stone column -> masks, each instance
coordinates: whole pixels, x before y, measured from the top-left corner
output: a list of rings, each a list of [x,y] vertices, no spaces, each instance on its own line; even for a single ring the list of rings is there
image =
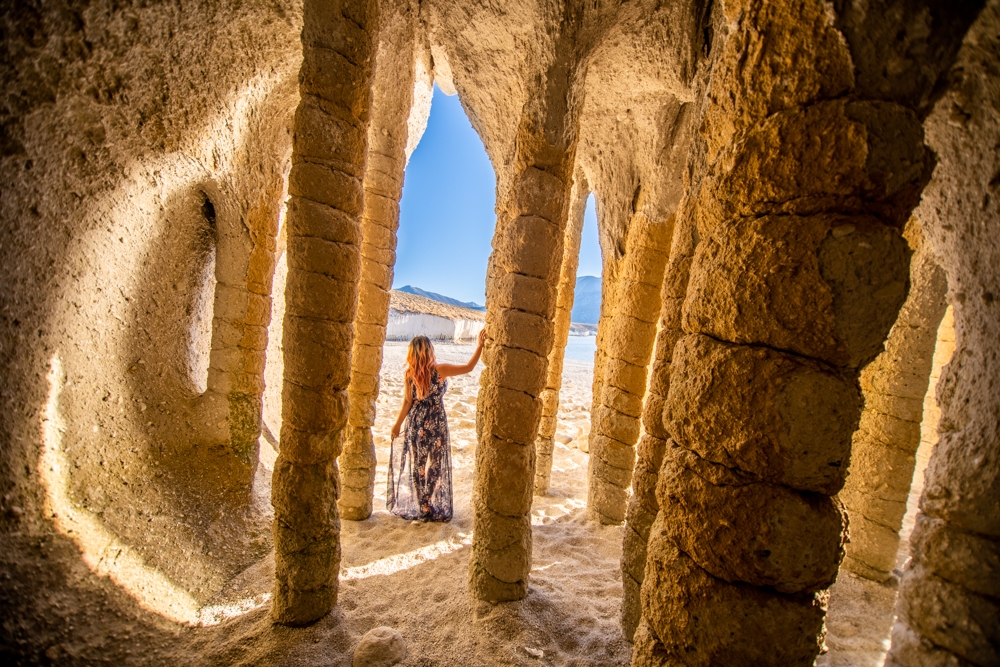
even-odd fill
[[[395,258],[396,239],[408,141],[408,120],[412,106],[415,74],[414,21],[408,3],[396,3],[389,14],[383,5],[374,79],[371,118],[368,134],[368,161],[364,184],[364,214],[362,220],[361,273],[349,388],[350,411],[339,462],[342,484],[339,508],[342,517],[349,520],[364,520],[372,514],[376,464],[375,447],[371,429],[374,422]]]
[[[199,421],[206,425],[202,430],[213,444],[226,441],[237,465],[233,475],[225,481],[247,498],[258,463],[258,439],[261,433],[265,359],[271,315],[271,291],[275,267],[279,213],[283,203],[283,179],[276,168],[271,172],[264,195],[239,218],[219,221],[217,225],[216,262],[211,348],[206,391],[199,399]]]
[[[325,615],[336,603],[340,560],[337,455],[348,413],[348,386],[360,271],[361,220],[372,75],[373,37],[377,29],[377,5],[371,0],[348,1],[306,0],[303,10],[303,61],[300,73],[301,101],[295,113],[292,166],[289,178],[288,237],[281,448],[273,473],[272,502],[274,507],[275,579],[272,616],[276,622],[291,625],[307,624]]]
[[[589,188],[582,171],[577,170],[570,198],[570,210],[565,233],[562,265],[559,280],[552,349],[548,356],[546,386],[542,394],[542,415],[536,444],[536,468],[533,493],[544,496],[549,490],[551,474],[564,356],[569,333],[585,211]]]
[[[937,396],[941,409],[938,440],[926,472],[919,512],[911,539],[911,557],[901,579],[887,667],[921,667],[929,665],[1000,665],[1000,426],[1000,356],[997,352],[1000,334],[1000,244],[996,233],[1000,214],[996,175],[1000,172],[1000,90],[997,85],[996,64],[1000,58],[1000,2],[991,0],[980,14],[961,47],[948,90],[926,121],[929,142],[939,161],[918,212],[927,238],[946,272],[955,321],[956,349],[938,384]]]
[[[844,567],[874,581],[887,581],[895,565],[899,544],[899,534],[914,473],[916,452],[920,442],[920,427],[939,325],[946,309],[946,278],[924,238],[915,216],[907,224],[906,235],[913,251],[910,269],[910,291],[886,342],[886,350],[862,371],[860,378],[865,404],[858,429],[853,436],[849,474],[840,495],[850,518],[850,540],[847,545]]]
[[[660,292],[673,222],[651,220],[638,211],[631,220],[625,242],[625,253],[618,263],[613,311],[607,330],[604,378],[599,395],[594,395],[588,469],[588,514],[604,524],[618,524],[624,520],[635,457],[634,447],[639,438],[639,422],[646,385],[647,368],[653,349],[661,305]]]
[[[526,597],[531,563],[531,509],[535,472],[535,443],[542,412],[542,396],[547,380],[548,356],[552,348],[557,300],[578,135],[579,86],[577,33],[581,22],[570,6],[553,51],[555,59],[540,79],[545,85],[531,92],[518,122],[508,187],[498,194],[497,223],[487,274],[487,342],[477,408],[477,445],[473,500],[475,526],[469,574],[469,587],[473,597],[488,601],[518,600]]]
[[[623,599],[621,617],[623,635],[631,642],[641,616],[640,590],[644,578],[649,532],[659,510],[655,489],[667,441],[670,437],[663,424],[663,412],[669,388],[669,379],[674,347],[683,334],[681,323],[682,308],[694,247],[693,228],[689,222],[681,222],[675,227],[670,254],[664,273],[659,329],[641,419],[644,432],[639,441],[636,451],[636,461],[632,482],[633,493],[628,504],[621,562],[623,586]]]
[[[602,246],[603,259],[602,264],[601,287],[601,301],[600,312],[596,336],[596,349],[594,357],[594,367],[591,398],[592,410],[591,417],[593,426],[594,410],[599,404],[603,391],[607,358],[607,349],[609,345],[611,324],[614,318],[617,302],[617,264],[613,257],[607,257]],[[601,217],[600,193],[596,193],[597,206],[598,228],[601,229]]]
[[[633,665],[812,665],[821,648],[828,586],[835,580],[842,555],[846,521],[836,494],[843,485],[861,405],[857,371],[877,355],[907,293],[909,251],[900,233],[926,181],[930,161],[917,115],[895,103],[855,101],[852,59],[826,5],[812,0],[805,2],[752,2],[730,17],[732,23],[714,70],[700,132],[705,142],[706,176],[692,195],[699,239],[682,312],[684,336],[674,349],[664,423],[670,436],[655,490],[660,510],[650,530]]]
[[[489,342],[484,352],[484,367],[477,407],[478,440],[473,500],[475,528],[469,578],[472,594],[482,600],[498,601],[522,599],[526,594],[531,558],[531,528],[530,513],[535,471],[535,442],[542,411],[541,393],[545,390],[548,355],[552,347],[558,278],[562,255],[572,156],[564,154],[559,162],[529,166],[514,178],[510,196],[499,214],[487,280],[487,327]]]

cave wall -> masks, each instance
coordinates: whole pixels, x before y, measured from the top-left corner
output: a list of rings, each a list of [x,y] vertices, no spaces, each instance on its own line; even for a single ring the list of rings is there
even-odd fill
[[[107,575],[145,607],[186,623],[232,574],[267,552],[269,522],[260,497],[252,495],[273,265],[283,183],[290,149],[289,120],[295,106],[301,15],[296,3],[202,3],[195,6],[57,2],[7,4],[3,11],[2,204],[2,361],[4,380],[0,467],[6,559],[13,571],[35,559],[38,534],[58,553],[76,553],[94,574]],[[136,591],[129,574],[137,567],[157,571],[162,590]],[[25,622],[47,602],[37,595],[24,612]],[[111,559],[109,544],[125,551]],[[135,609],[136,602],[127,598],[121,609]]]
[[[737,1],[706,3],[516,1],[499,7],[472,2],[350,2],[311,3],[304,27],[300,3],[204,2],[189,6],[46,3],[4,8],[2,150],[0,358],[4,375],[0,484],[6,560],[14,568],[37,561],[36,538],[43,535],[64,565],[95,549],[90,538],[126,545],[138,566],[155,569],[175,597],[146,592],[124,602],[189,624],[227,578],[269,550],[271,511],[256,453],[264,409],[282,417],[274,497],[277,558],[276,620],[298,625],[326,613],[336,600],[340,477],[334,462],[350,422],[351,518],[370,512],[372,462],[367,438],[386,322],[401,171],[425,124],[430,80],[459,97],[496,170],[498,223],[487,284],[488,341],[480,396],[471,595],[490,602],[525,597],[531,577],[531,522],[537,443],[554,408],[566,275],[583,184],[596,195],[605,278],[594,382],[593,517],[625,526],[623,627],[636,637],[635,664],[702,664],[780,644],[765,660],[808,663],[820,648],[825,594],[842,556],[844,518],[837,500],[861,406],[858,370],[876,356],[906,294],[912,262],[900,231],[929,179],[917,216],[947,278],[957,329],[956,355],[941,384],[941,441],[929,467],[890,656],[899,665],[934,660],[996,661],[995,613],[997,476],[995,201],[996,9],[971,3]],[[718,633],[742,604],[775,633]],[[127,572],[98,557],[93,569],[127,588]],[[721,596],[733,605],[692,619],[689,608]],[[714,527],[721,507],[741,507],[729,534]],[[789,447],[786,430],[810,444],[810,452]],[[814,548],[796,560],[790,546],[804,541]],[[277,270],[281,302],[270,301]]]
[[[994,71],[1000,48],[996,35],[1000,19],[1000,7],[989,2],[966,36],[949,77],[947,93],[936,103],[926,122],[928,143],[937,153],[938,164],[917,215],[926,220],[925,234],[948,277],[948,299],[954,309],[955,351],[938,384],[937,399],[941,409],[937,443],[925,474],[924,488],[910,546],[912,556],[903,573],[887,665],[958,664],[991,664],[1000,660],[997,594],[1000,518],[1000,394],[997,390],[998,290],[1000,250],[995,232],[999,213],[996,195],[997,153],[1000,99]]]

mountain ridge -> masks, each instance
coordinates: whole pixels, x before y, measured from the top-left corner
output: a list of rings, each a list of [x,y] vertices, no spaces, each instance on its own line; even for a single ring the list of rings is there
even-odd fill
[[[394,288],[398,291],[424,297],[444,304],[481,311],[485,312],[486,308],[474,302],[463,302],[456,299],[409,285],[402,286],[404,287]]]
[[[597,276],[581,276],[577,278],[574,294],[574,301],[570,319],[574,323],[595,325],[599,322],[601,302],[601,278]],[[453,298],[409,285],[405,285],[394,290],[432,300],[446,305],[486,312],[486,308],[474,302],[463,302]]]

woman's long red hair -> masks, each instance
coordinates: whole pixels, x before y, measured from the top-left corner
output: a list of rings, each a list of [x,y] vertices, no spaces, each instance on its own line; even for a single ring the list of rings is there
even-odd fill
[[[410,379],[415,387],[418,400],[426,397],[430,390],[431,371],[436,361],[433,346],[427,336],[416,336],[410,342],[407,354],[407,367],[404,377]]]

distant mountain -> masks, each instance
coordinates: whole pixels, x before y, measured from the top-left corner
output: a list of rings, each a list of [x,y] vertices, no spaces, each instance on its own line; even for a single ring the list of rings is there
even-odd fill
[[[462,302],[456,299],[420,289],[409,285],[397,288],[398,291],[420,296],[449,305],[482,311],[486,310],[485,306],[479,305],[473,302]]]
[[[572,322],[588,324],[597,324],[600,316],[601,298],[601,278],[593,276],[580,276],[577,280],[574,295],[574,302],[571,314]]]

